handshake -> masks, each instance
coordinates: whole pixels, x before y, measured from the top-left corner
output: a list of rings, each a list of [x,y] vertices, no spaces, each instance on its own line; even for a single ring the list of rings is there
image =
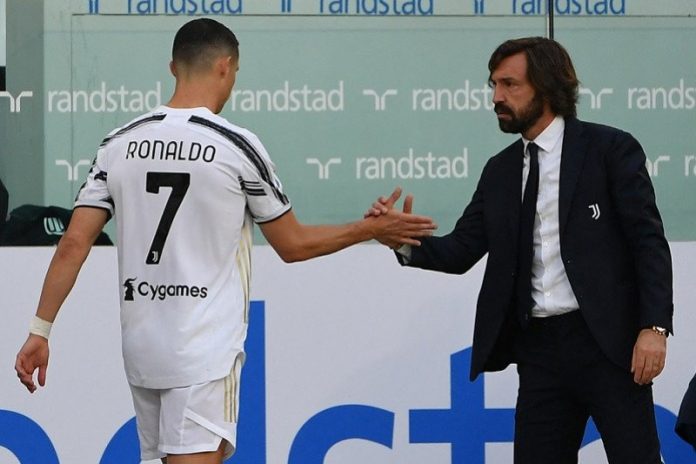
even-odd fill
[[[438,227],[430,217],[412,214],[413,196],[408,194],[404,200],[402,212],[396,209],[395,205],[401,196],[402,192],[401,188],[397,187],[388,198],[380,197],[371,206],[364,215],[364,222],[373,228],[371,234],[373,239],[395,250],[403,245],[420,246],[419,238],[431,236]]]

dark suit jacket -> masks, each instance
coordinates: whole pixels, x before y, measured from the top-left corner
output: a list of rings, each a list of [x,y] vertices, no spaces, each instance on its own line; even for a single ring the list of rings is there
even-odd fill
[[[568,118],[565,122],[559,189],[559,212],[561,256],[571,285],[589,329],[605,354],[615,363],[629,369],[634,345],[640,329],[654,325],[672,329],[672,282],[671,259],[651,181],[645,167],[646,157],[639,143],[629,134],[614,128]],[[423,239],[421,247],[412,247],[412,255],[407,265],[449,273],[465,273],[488,252],[488,258],[477,305],[470,376],[472,380],[483,371],[501,370],[514,361],[510,345],[516,329],[514,305],[519,214],[521,203],[523,143],[520,139],[490,159],[484,168],[472,199],[452,232],[445,236]],[[595,220],[590,205],[598,205],[600,214]]]
[[[680,437],[692,445],[696,452],[696,374],[692,379],[683,398],[676,423],[675,430]]]

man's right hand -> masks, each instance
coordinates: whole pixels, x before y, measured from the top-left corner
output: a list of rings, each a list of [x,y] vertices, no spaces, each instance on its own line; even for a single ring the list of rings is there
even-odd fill
[[[31,333],[17,355],[16,360],[15,369],[20,382],[32,393],[38,389],[33,378],[34,371],[38,368],[38,384],[44,387],[46,380],[46,374],[49,356],[48,339]]]
[[[403,245],[419,246],[420,242],[417,238],[431,236],[437,225],[428,216],[417,216],[412,214],[413,196],[409,194],[405,199],[401,213],[393,207],[401,196],[402,190],[397,187],[388,198],[380,197],[364,215],[365,219],[370,219],[382,223],[374,238],[381,243],[393,249],[397,249]]]

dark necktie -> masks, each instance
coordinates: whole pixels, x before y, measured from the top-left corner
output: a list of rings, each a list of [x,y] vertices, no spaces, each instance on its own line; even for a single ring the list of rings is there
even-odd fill
[[[532,298],[532,284],[531,286],[533,251],[533,235],[536,210],[536,204],[539,182],[538,147],[535,143],[529,143],[527,149],[530,156],[530,166],[520,212],[518,248],[518,269],[516,287],[516,307],[518,319],[522,327],[526,328],[534,302]]]

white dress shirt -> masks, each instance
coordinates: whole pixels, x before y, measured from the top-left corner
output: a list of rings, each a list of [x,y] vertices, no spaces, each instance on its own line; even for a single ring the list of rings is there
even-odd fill
[[[538,154],[539,164],[539,185],[533,236],[532,287],[532,296],[535,303],[532,309],[532,317],[544,317],[562,314],[578,309],[579,305],[570,285],[561,257],[559,227],[559,187],[561,156],[565,124],[563,117],[556,117],[548,127],[533,141],[539,148]],[[525,147],[532,141],[524,139],[524,163],[522,177],[522,189],[524,189],[529,171],[530,157]]]
[[[532,292],[534,303],[532,310],[532,317],[545,317],[563,314],[578,309],[579,305],[570,285],[561,257],[559,229],[559,187],[561,156],[565,124],[564,119],[559,116],[533,141],[539,148],[538,154],[539,166],[539,186],[533,235]],[[530,157],[527,151],[527,146],[531,141],[523,138],[523,154],[524,158],[521,187],[523,196],[529,170]],[[411,259],[411,249],[410,245],[404,245],[396,251],[403,256],[406,263]]]

